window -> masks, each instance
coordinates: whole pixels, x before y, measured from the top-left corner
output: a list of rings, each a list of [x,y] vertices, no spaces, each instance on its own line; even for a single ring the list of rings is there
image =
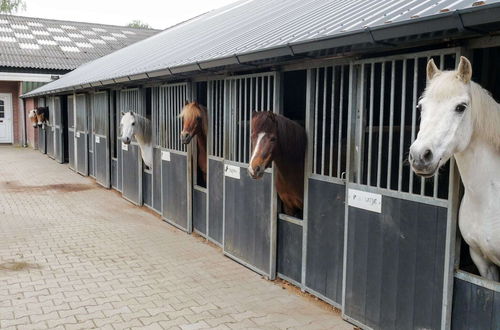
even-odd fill
[[[5,110],[4,101],[2,100],[0,100],[0,118],[4,118],[5,116]]]

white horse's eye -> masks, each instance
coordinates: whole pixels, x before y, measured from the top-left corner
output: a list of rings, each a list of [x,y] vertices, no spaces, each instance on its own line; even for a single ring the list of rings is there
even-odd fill
[[[417,104],[416,108],[419,112],[420,110],[421,112],[422,108],[421,104]]]
[[[136,124],[134,123],[130,124],[133,126]]]
[[[457,105],[455,109],[455,111],[459,113],[463,113],[466,109],[467,105],[464,103]]]

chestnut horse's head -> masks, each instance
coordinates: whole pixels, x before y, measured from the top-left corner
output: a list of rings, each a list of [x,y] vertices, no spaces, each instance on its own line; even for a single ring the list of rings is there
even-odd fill
[[[208,119],[207,112],[206,108],[199,104],[195,101],[196,102],[186,102],[185,105],[180,114],[179,117],[183,119],[183,127],[180,138],[183,144],[189,144],[193,137],[199,134],[203,134],[206,136],[208,128]]]
[[[35,109],[33,109],[29,111],[28,117],[30,121],[32,124],[32,126],[36,128],[38,125],[37,110]]]
[[[260,112],[253,112],[252,117],[251,142],[252,146],[251,158],[248,169],[249,174],[254,180],[262,177],[266,168],[270,167],[277,150],[278,142],[278,125],[276,115],[271,112],[264,111]]]

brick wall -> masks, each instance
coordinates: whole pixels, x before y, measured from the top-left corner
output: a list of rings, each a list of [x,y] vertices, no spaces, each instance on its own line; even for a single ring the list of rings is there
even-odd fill
[[[21,127],[22,129],[20,118],[21,115],[19,109],[20,109],[19,104],[20,100],[19,97],[19,93],[21,82],[4,81],[0,81],[0,93],[8,93],[12,94],[13,112],[12,116],[13,122],[13,134],[14,138],[13,143],[17,145],[21,144],[22,140],[22,132]]]

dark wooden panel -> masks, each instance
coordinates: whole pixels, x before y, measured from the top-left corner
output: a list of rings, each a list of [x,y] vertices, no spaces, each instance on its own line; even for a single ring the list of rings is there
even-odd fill
[[[150,173],[144,172],[142,174],[142,189],[143,203],[148,206],[152,208],[152,176]]]
[[[209,206],[208,219],[208,234],[210,238],[219,243],[222,244],[223,220],[223,188],[224,166],[223,162],[211,159],[209,159],[209,166],[208,199]]]
[[[122,150],[122,192],[123,196],[132,202],[138,205],[142,205],[142,200],[141,196],[142,190],[142,167],[139,161],[140,155],[140,151],[138,145],[130,144],[128,146],[128,150]]]
[[[107,139],[104,137],[99,137],[99,143],[95,143],[94,153],[95,159],[95,175],[97,182],[104,186],[108,187],[109,183],[108,175],[109,171],[108,167],[109,165],[107,161],[108,143]]]
[[[161,150],[154,147],[153,152],[153,175],[152,179],[153,189],[153,207],[156,211],[161,212],[161,197],[162,199],[161,192]]]
[[[187,192],[187,156],[170,152],[170,161],[162,161],[163,206],[162,215],[167,220],[174,223],[188,232],[192,230],[188,226]]]
[[[76,169],[75,160],[74,138],[74,133],[72,130],[68,130],[68,149],[69,163],[69,167],[72,169]]]
[[[446,208],[383,196],[381,214],[356,208],[349,207],[349,217],[347,253],[345,314],[374,329],[407,329],[418,328],[439,329],[441,324],[446,226]]]
[[[278,235],[277,242],[278,246],[277,251],[277,272],[300,283],[301,282],[302,262],[302,226],[283,220],[278,220]]]
[[[200,233],[204,235],[206,234],[206,193],[195,189],[194,188],[192,192],[193,200],[193,210],[192,214],[193,218],[193,229],[197,230]]]
[[[343,254],[344,249],[345,193],[345,186],[319,180],[309,179],[307,249],[306,274],[306,286],[337,303],[341,304],[342,298]]]
[[[455,278],[454,284],[452,318],[452,324],[451,328],[454,330],[490,330],[488,329],[500,330],[500,293],[472,283],[468,282],[464,280]]]
[[[271,239],[270,235],[271,221],[271,174],[266,173],[262,179],[256,180],[251,179],[246,172],[246,168],[241,168],[240,179],[236,179],[229,177],[225,177],[225,201],[224,206],[225,210],[224,233],[224,250],[231,255],[251,265],[269,275],[270,255],[270,247]]]

